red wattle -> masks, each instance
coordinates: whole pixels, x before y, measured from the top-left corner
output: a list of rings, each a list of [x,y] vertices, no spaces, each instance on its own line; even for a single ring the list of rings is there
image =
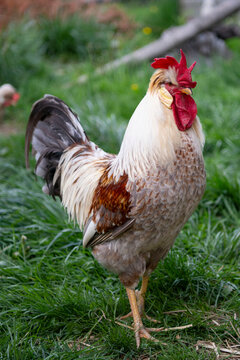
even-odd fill
[[[188,129],[192,126],[194,120],[195,120],[197,113],[197,106],[195,102],[191,96],[180,92],[178,92],[173,96],[174,102],[173,100],[172,108],[175,120],[177,126],[180,131],[184,131]]]

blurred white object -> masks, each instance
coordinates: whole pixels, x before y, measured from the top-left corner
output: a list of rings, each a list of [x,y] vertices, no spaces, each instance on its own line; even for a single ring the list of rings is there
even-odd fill
[[[20,95],[12,85],[8,84],[3,84],[5,85],[0,86],[0,122],[2,122],[3,117],[5,108],[12,105],[16,105],[20,97]]]
[[[213,8],[216,4],[216,0],[202,0],[202,4],[201,8],[200,15],[207,15],[211,12]]]
[[[12,85],[8,84],[3,84],[5,85],[0,86],[0,107],[6,107],[11,105],[15,105],[19,99],[20,95],[16,91],[16,90]]]
[[[189,18],[196,17],[200,15],[208,15],[214,7],[227,0],[180,0],[181,10],[182,13]]]

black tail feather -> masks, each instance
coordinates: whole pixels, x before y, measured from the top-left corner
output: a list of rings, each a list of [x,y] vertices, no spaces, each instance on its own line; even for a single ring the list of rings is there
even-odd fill
[[[74,143],[83,144],[87,144],[89,140],[82,127],[76,114],[72,112],[70,108],[61,100],[56,97],[47,94],[45,97],[36,102],[33,106],[26,129],[25,146],[25,151],[26,167],[29,168],[29,155],[30,145],[32,142],[32,149],[37,161],[35,170],[36,174],[42,177],[46,182],[48,193],[53,196],[60,196],[59,179],[53,186],[53,178],[60,158],[64,150]]]

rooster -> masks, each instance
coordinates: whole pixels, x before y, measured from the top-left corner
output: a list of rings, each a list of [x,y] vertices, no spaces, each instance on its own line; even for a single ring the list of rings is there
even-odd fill
[[[4,109],[5,108],[11,105],[15,105],[19,99],[20,95],[16,91],[16,90],[12,85],[8,84],[3,84],[5,85],[0,86],[0,121],[2,120]]]
[[[144,327],[141,317],[146,316],[144,309],[144,303],[149,277],[161,259],[165,257],[171,248],[179,232],[193,212],[202,197],[205,187],[205,174],[202,150],[204,139],[201,125],[197,115],[197,106],[191,95],[196,83],[192,81],[191,73],[196,63],[187,68],[186,57],[181,49],[181,59],[179,63],[174,57],[156,58],[152,64],[156,71],[151,77],[147,93],[135,110],[129,122],[118,155],[113,155],[105,152],[89,139],[82,127],[76,114],[62,101],[56,97],[48,95],[36,102],[33,106],[27,127],[25,148],[26,164],[28,168],[30,143],[37,161],[35,173],[46,181],[42,191],[54,197],[58,196],[71,218],[75,220],[83,231],[83,246],[91,248],[94,256],[103,266],[117,274],[127,293],[132,311],[121,318],[133,317],[137,348],[140,344],[140,338],[155,340],[150,334],[150,330]],[[135,290],[141,277],[143,282],[139,291]]]

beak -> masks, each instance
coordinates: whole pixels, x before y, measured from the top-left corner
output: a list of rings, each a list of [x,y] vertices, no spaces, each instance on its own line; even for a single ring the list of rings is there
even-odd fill
[[[181,92],[188,95],[192,95],[192,91],[191,88],[183,88],[182,87]]]

